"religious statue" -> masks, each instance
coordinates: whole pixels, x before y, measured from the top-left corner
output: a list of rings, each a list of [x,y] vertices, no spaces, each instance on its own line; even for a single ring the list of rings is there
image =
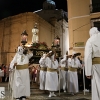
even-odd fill
[[[38,43],[39,40],[37,32],[38,33],[39,32],[38,28],[36,26],[35,24],[35,26],[32,30],[33,35],[32,38],[32,43]]]

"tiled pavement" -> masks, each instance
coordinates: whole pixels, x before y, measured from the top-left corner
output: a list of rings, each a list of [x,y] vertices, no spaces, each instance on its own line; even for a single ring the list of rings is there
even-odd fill
[[[32,85],[31,86],[31,97],[28,99],[26,100],[91,100],[91,93],[85,93],[85,96],[83,92],[84,91],[81,91],[77,94],[73,96],[68,93],[65,93],[61,92],[59,97],[59,92],[54,93],[58,96],[49,98],[48,95],[50,93],[46,92],[48,93],[43,92],[45,91],[41,91],[38,89],[38,85],[34,84]],[[5,87],[6,91],[6,98],[4,99],[0,99],[1,100],[11,100],[11,94],[8,90],[7,85],[7,83],[0,83],[0,87],[3,87],[1,86]]]

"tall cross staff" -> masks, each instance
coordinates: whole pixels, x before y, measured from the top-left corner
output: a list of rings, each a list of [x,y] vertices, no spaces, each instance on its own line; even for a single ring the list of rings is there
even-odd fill
[[[60,76],[61,78],[60,74],[61,68],[59,68],[59,97],[60,95]],[[59,62],[60,64],[61,57],[59,57]]]
[[[59,97],[60,95],[60,74],[61,68],[59,68]]]
[[[83,79],[84,91],[84,96],[85,94],[85,76],[84,72],[85,68],[84,70],[85,67],[83,66]],[[82,60],[82,65],[84,64]]]

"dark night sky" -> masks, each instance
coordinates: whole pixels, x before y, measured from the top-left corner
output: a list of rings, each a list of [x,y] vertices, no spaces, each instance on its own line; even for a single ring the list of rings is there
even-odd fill
[[[6,17],[14,15],[21,13],[27,12],[31,12],[42,9],[43,7],[43,2],[47,0],[0,0],[0,19],[6,18]],[[64,9],[62,10],[67,11],[67,0],[53,0],[56,4],[56,9]]]

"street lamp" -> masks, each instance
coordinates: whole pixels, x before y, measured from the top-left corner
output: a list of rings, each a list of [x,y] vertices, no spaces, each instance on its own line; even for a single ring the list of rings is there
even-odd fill
[[[25,45],[27,42],[27,38],[28,34],[27,34],[26,30],[24,30],[21,35],[21,41],[22,45]]]
[[[58,35],[54,38],[54,46],[59,47],[60,47],[60,39]]]

